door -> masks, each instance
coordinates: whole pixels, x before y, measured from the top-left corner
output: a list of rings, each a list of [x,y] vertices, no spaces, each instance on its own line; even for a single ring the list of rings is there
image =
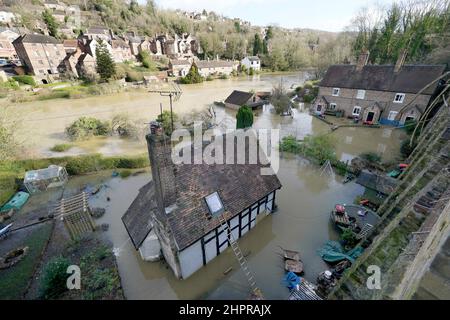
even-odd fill
[[[369,112],[366,119],[367,122],[372,122],[375,114],[374,112]]]

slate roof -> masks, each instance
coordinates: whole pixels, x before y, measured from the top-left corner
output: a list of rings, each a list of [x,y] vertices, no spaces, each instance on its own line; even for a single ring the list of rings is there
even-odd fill
[[[148,223],[152,210],[159,219],[168,225],[180,251],[187,247],[220,225],[219,217],[211,217],[204,198],[214,192],[218,192],[224,206],[226,219],[230,219],[262,198],[281,187],[281,183],[276,175],[261,175],[261,168],[270,166],[263,164],[265,160],[261,159],[255,164],[250,164],[248,160],[243,164],[182,164],[174,165],[176,200],[174,208],[170,213],[165,213],[165,208],[155,208],[155,192],[141,190],[138,196],[125,214],[123,220],[136,248],[137,249],[151,229]],[[248,156],[249,145],[247,141],[245,151]],[[226,137],[223,141],[224,151],[226,150]],[[208,144],[203,144],[202,151],[206,148]],[[250,139],[257,139],[253,135]],[[191,152],[192,157],[195,152]]]
[[[214,60],[209,61],[203,60],[204,61],[200,61],[196,62],[196,64],[199,69],[205,68],[209,68],[228,67],[233,67],[234,63],[235,62],[230,61]]]
[[[62,43],[55,38],[50,36],[49,36],[38,34],[26,34],[19,37],[15,40],[14,39],[13,44],[22,42],[23,43],[34,43],[53,44],[60,44]]]
[[[173,59],[175,60],[170,60],[171,64],[175,66],[176,65],[191,65],[191,63],[187,60],[177,59]]]
[[[241,106],[247,103],[248,100],[252,98],[254,94],[250,92],[247,92],[235,90],[226,98],[225,103]]]
[[[156,210],[157,206],[154,195],[155,193],[154,185],[153,181],[151,181],[141,188],[138,195],[130,206],[126,213],[123,215],[122,220],[135,248],[137,249],[145,239],[152,228],[152,224],[150,218],[150,214],[152,210]]]
[[[323,87],[331,87],[348,88],[381,91],[408,93],[416,93],[437,77],[444,73],[446,65],[404,65],[399,72],[395,74],[393,65],[370,65],[364,66],[362,70],[358,72],[355,65],[334,65],[329,67],[323,79],[319,85]],[[423,92],[429,95],[434,93],[437,83]]]
[[[260,61],[260,58],[256,56],[248,56],[247,58],[251,61]]]
[[[65,47],[77,47],[78,45],[78,40],[74,39],[67,39],[63,41],[64,48]]]

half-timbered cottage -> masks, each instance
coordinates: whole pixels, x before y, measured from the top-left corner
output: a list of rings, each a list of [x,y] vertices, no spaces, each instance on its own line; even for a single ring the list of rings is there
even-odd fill
[[[245,143],[240,144],[233,135],[223,135],[224,160],[224,164],[208,164],[203,160],[198,164],[174,164],[171,157],[170,141],[161,134],[147,134],[148,147],[153,179],[144,187],[122,218],[123,222],[135,248],[139,250],[142,258],[146,260],[144,254],[147,237],[155,233],[159,240],[163,256],[177,277],[185,279],[211,261],[230,246],[223,220],[227,223],[233,237],[237,240],[252,230],[260,219],[272,213],[275,208],[276,193],[281,187],[281,183],[275,174],[268,175],[262,174],[261,169],[271,170],[264,156],[259,155],[257,162],[246,156],[244,161],[236,162],[238,150],[242,148],[240,155],[248,155],[255,145],[259,148],[255,134],[242,133]],[[211,144],[204,144],[197,147],[190,145],[183,149],[182,153],[190,151],[192,156],[196,151],[211,152]],[[226,150],[227,139],[233,139],[232,145],[235,151]],[[230,163],[229,159],[234,159],[234,164]]]

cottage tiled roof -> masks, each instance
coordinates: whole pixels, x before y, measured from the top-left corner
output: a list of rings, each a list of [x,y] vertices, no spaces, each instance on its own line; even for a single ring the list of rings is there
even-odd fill
[[[38,34],[26,34],[19,37],[15,40],[14,39],[13,43],[21,43],[19,42],[26,43],[33,43],[54,44],[61,44],[61,42],[55,38],[54,37]]]
[[[94,26],[96,27],[92,27],[88,28],[86,33],[91,34],[102,34],[109,35],[109,29],[105,27],[101,26]]]
[[[154,183],[151,181],[140,189],[138,195],[130,206],[126,213],[123,215],[122,220],[135,248],[137,249],[145,239],[152,228],[152,223],[150,218],[152,210],[157,210],[157,206],[154,195],[155,195]]]
[[[182,164],[174,165],[174,169],[176,197],[176,205],[170,213],[166,213],[164,208],[154,209],[155,200],[148,197],[154,197],[155,193],[140,192],[137,198],[124,216],[123,220],[131,237],[133,233],[129,230],[140,229],[136,231],[139,235],[148,234],[151,229],[146,222],[150,217],[152,208],[155,215],[167,223],[180,251],[184,249],[220,225],[219,217],[211,217],[204,197],[218,191],[223,204],[226,218],[230,219],[252,205],[265,196],[282,187],[277,175],[261,175],[261,168],[270,168],[266,164],[266,159],[259,158],[256,164],[249,163],[248,156],[244,164],[218,164]],[[133,242],[137,249],[142,236],[135,236]],[[249,155],[249,141],[245,146],[245,154]],[[226,154],[226,137],[224,134],[223,149]],[[256,143],[256,137],[250,134],[249,139]],[[135,210],[136,207],[145,207],[145,210]],[[235,148],[237,149],[237,139],[234,139]],[[203,152],[208,145],[204,144],[202,150]],[[192,149],[191,155],[195,154]],[[236,161],[236,151],[234,157]]]
[[[251,61],[260,61],[259,57],[255,56],[248,56],[247,58]]]
[[[211,68],[228,67],[232,67],[234,66],[234,62],[230,61],[216,60],[212,60],[208,61],[206,60],[202,60],[204,61],[200,61],[196,62],[196,64],[199,69],[206,68]]]
[[[129,48],[129,44],[123,40],[121,39],[111,40],[111,46],[113,49],[118,48]]]
[[[227,103],[240,106],[241,106],[248,102],[247,101],[253,97],[253,93],[235,90],[226,98],[225,103]]]
[[[319,85],[323,87],[330,87],[349,88],[382,91],[409,93],[416,93],[437,77],[444,73],[446,65],[406,65],[402,67],[400,71],[396,73],[393,65],[365,65],[361,71],[357,71],[355,65],[334,65],[329,67],[323,79]],[[438,84],[434,84],[424,91],[424,94],[433,94]]]
[[[173,59],[175,60],[170,60],[170,63],[173,65],[191,65],[191,64],[188,60],[178,59]]]

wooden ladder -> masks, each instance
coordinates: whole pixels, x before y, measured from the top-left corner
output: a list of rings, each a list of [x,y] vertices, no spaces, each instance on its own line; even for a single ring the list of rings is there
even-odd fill
[[[224,215],[222,213],[219,217],[221,224],[223,227],[224,232],[226,232],[227,237],[231,247],[246,277],[251,289],[253,294],[258,298],[262,299],[263,297],[261,290],[257,287],[255,278],[253,274],[249,268],[247,261],[240,248],[237,242],[234,238]]]

